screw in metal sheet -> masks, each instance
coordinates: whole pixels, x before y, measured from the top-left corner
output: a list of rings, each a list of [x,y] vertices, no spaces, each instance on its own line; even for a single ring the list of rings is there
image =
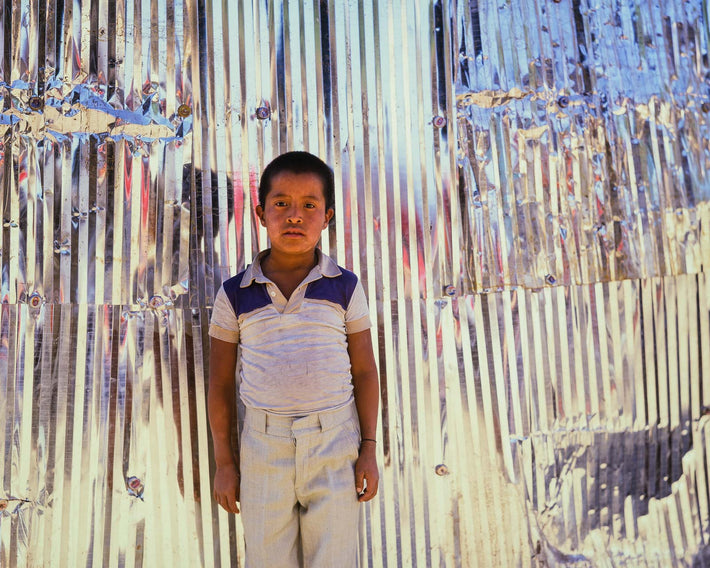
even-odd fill
[[[445,287],[445,294],[452,297],[456,295],[457,291],[454,285],[449,285]]]
[[[182,104],[178,106],[177,113],[179,117],[185,118],[191,115],[192,111],[191,107],[186,104]]]
[[[143,494],[144,486],[143,482],[138,478],[134,476],[130,476],[126,481],[127,486],[130,494],[140,498]]]
[[[705,113],[706,113],[710,112],[710,102],[706,102],[708,101],[704,102],[703,102],[701,106],[701,110]]]
[[[42,97],[36,96],[32,96],[29,101],[29,105],[31,109],[37,111],[41,109],[42,109],[44,102]]]
[[[265,120],[269,118],[271,113],[270,114],[270,109],[266,106],[261,106],[256,109],[256,117],[260,120]]]
[[[6,510],[8,508],[9,504],[8,500],[6,499],[0,499],[0,511]]]
[[[554,285],[556,283],[556,279],[553,275],[549,274],[548,273],[545,277],[545,282],[550,285]]]
[[[449,470],[448,467],[444,464],[440,464],[435,467],[435,473],[439,476],[444,476],[449,474]]]
[[[435,128],[443,128],[447,123],[447,119],[443,116],[439,115],[434,117],[432,122]]]
[[[149,306],[153,309],[157,309],[163,306],[165,302],[163,298],[159,295],[155,295],[150,298],[149,302]]]
[[[557,103],[560,108],[566,108],[569,104],[569,97],[565,96],[562,96],[558,98]]]
[[[31,308],[39,308],[42,303],[42,298],[40,294],[36,292],[33,292],[29,297],[28,302]]]

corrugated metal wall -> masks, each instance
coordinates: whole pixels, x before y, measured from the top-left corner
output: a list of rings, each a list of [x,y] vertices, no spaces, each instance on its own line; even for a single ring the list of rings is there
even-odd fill
[[[335,226],[324,237],[323,249],[362,277],[371,307],[382,386],[380,496],[363,510],[363,566],[700,566],[710,563],[710,274],[710,77],[708,6],[704,0],[648,0],[290,1],[216,2],[155,0],[71,2],[7,1],[0,8],[0,148],[2,277],[0,323],[0,566],[230,566],[243,562],[240,520],[217,509],[211,498],[211,452],[205,407],[207,327],[214,295],[221,281],[244,266],[267,241],[253,214],[259,171],[285,149],[307,149],[333,164],[338,184]]]

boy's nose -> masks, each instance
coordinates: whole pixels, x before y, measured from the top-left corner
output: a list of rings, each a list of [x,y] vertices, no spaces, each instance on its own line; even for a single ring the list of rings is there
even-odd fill
[[[293,212],[288,215],[287,220],[290,223],[301,223],[302,219],[300,215],[296,212]]]

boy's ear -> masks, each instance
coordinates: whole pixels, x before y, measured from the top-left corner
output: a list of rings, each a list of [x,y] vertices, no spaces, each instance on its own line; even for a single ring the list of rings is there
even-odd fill
[[[266,226],[265,223],[263,216],[264,216],[264,212],[262,207],[260,206],[262,205],[257,205],[255,208],[255,212],[263,226]]]
[[[326,218],[324,225],[324,228],[326,228],[333,217],[334,213],[334,210],[330,207],[327,211],[325,216]]]

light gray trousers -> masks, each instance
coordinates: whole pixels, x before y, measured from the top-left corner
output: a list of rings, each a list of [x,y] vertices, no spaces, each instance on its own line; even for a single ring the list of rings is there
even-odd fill
[[[240,467],[241,471],[240,502],[246,545],[246,567],[250,568],[303,566],[308,568],[353,567],[357,565],[359,509],[355,487],[354,465],[358,456],[360,439],[359,424],[354,403],[341,409],[299,417],[287,417],[247,408],[240,443]]]

